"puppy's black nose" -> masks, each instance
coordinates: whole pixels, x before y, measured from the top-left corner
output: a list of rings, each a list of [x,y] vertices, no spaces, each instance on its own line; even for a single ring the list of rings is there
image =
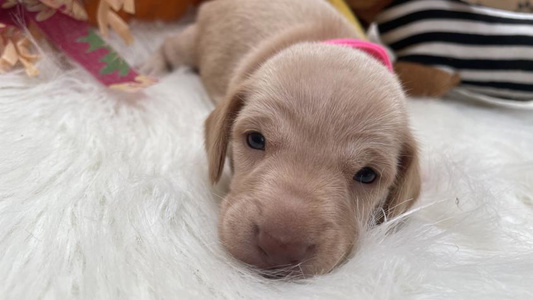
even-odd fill
[[[299,242],[295,242],[282,238],[278,235],[262,230],[260,230],[257,239],[257,244],[263,258],[271,268],[280,268],[293,266],[298,264],[305,260],[308,255],[314,250],[315,246]]]

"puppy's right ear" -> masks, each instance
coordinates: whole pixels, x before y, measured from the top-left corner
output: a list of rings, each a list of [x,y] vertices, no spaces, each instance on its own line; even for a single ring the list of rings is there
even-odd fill
[[[248,90],[247,86],[251,76],[260,66],[262,63],[282,49],[294,42],[295,38],[299,33],[307,28],[306,26],[300,26],[288,31],[283,34],[272,39],[265,40],[253,50],[244,57],[242,62],[236,70],[229,83],[227,96],[216,107],[214,111],[210,114],[205,123],[205,144],[208,157],[209,167],[209,175],[212,183],[218,182],[222,173],[234,120],[244,104],[246,94]]]
[[[205,121],[205,145],[208,159],[210,180],[213,184],[219,181],[221,175],[223,170],[228,146],[234,121],[244,104],[245,90],[242,85],[229,94],[221,101],[211,113]]]

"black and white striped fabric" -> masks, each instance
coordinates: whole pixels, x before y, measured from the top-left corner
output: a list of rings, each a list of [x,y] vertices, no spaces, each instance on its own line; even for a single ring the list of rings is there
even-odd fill
[[[434,66],[447,71],[460,73],[462,81],[461,86],[473,92],[498,98],[527,101],[533,101],[533,14],[505,11],[466,3],[459,0],[396,0],[376,18],[382,41],[394,51],[399,61],[405,61]]]

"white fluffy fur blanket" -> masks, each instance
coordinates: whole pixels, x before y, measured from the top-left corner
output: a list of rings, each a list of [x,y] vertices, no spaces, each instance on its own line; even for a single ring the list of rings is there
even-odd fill
[[[0,76],[0,299],[506,299],[533,299],[533,112],[447,100],[424,99],[410,100],[409,106],[415,132],[422,146],[423,194],[410,222],[399,232],[386,236],[384,228],[376,228],[365,236],[360,251],[330,274],[296,282],[264,279],[229,257],[218,243],[216,225],[220,191],[212,190],[208,184],[203,145],[202,122],[212,107],[197,76],[186,70],[178,70],[140,95],[128,95],[106,91],[79,68],[65,66],[61,55],[49,53],[39,65],[44,75],[29,80],[21,71]],[[114,44],[133,64],[140,64],[175,26],[135,25],[133,31],[137,39],[134,47],[125,47],[115,40]]]

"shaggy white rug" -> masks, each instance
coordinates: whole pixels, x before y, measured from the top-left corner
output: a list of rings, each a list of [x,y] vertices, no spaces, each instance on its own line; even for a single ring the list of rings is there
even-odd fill
[[[212,106],[198,78],[188,70],[178,70],[138,96],[107,92],[77,67],[64,67],[61,55],[50,54],[40,64],[43,76],[30,80],[20,72],[1,75],[0,81],[0,299],[533,299],[533,112],[492,106],[482,106],[451,100],[419,99],[409,103],[414,128],[422,147],[423,193],[409,223],[399,232],[387,236],[383,227],[374,229],[365,236],[360,251],[330,274],[295,282],[262,278],[229,257],[218,243],[216,225],[219,196],[224,190],[212,190],[208,184],[203,145],[202,123]],[[113,44],[134,64],[141,63],[169,32],[176,30],[177,26],[134,25],[136,44],[128,49],[115,40]]]

